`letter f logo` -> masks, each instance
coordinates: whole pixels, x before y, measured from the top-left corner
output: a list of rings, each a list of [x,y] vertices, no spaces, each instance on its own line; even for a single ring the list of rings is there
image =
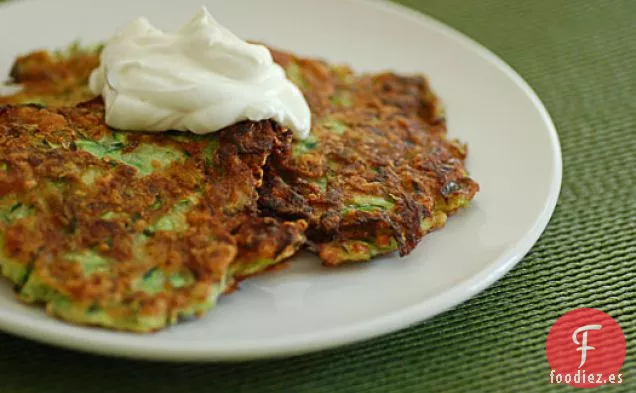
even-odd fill
[[[589,330],[600,330],[602,327],[602,325],[587,325],[580,327],[573,332],[572,339],[574,343],[578,345],[581,344],[581,346],[577,348],[577,351],[581,351],[581,362],[578,368],[581,368],[584,364],[586,360],[586,355],[588,350],[593,350],[596,348],[587,345],[588,333]],[[577,336],[582,331],[582,341],[580,342],[578,341]]]

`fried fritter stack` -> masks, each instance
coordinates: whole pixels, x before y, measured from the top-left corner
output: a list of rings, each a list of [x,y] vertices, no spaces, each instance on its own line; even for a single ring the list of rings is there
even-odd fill
[[[425,234],[444,225],[447,216],[468,205],[479,188],[465,171],[466,146],[448,138],[443,112],[425,77],[390,74],[357,75],[348,68],[272,50],[276,62],[285,68],[288,77],[302,89],[312,111],[312,133],[306,140],[292,140],[290,132],[271,121],[243,122],[206,136],[175,132],[145,133],[112,130],[104,124],[102,101],[91,94],[86,85],[90,73],[98,64],[99,47],[89,51],[74,47],[63,53],[37,52],[18,58],[11,73],[12,82],[22,84],[22,92],[0,98],[0,264],[3,274],[15,284],[20,300],[46,304],[47,312],[71,322],[142,332],[157,330],[185,318],[201,315],[215,304],[218,297],[241,280],[287,259],[305,244],[328,265],[365,261],[396,250],[405,256]]]

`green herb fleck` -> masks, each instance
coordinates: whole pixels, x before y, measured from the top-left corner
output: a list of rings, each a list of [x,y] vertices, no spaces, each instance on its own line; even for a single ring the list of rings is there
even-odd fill
[[[294,156],[299,156],[310,152],[318,146],[318,140],[312,135],[302,140],[295,143],[292,148],[292,152]]]
[[[330,102],[335,106],[338,106],[348,108],[352,106],[353,104],[353,100],[351,92],[347,91],[338,91],[330,98]]]
[[[329,130],[338,135],[340,135],[344,134],[348,127],[342,122],[338,120],[332,118],[328,118],[320,124],[322,125],[322,126]]]
[[[286,71],[288,78],[297,86],[302,89],[306,89],[308,87],[308,83],[303,76],[302,71],[300,67],[297,63],[292,63],[286,67]]]

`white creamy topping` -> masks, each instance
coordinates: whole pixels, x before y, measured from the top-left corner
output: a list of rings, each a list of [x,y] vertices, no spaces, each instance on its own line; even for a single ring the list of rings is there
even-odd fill
[[[311,116],[309,108],[300,90],[286,78],[284,70],[272,60],[271,54],[266,47],[245,42],[215,21],[204,6],[192,20],[175,33],[166,33],[152,26],[146,18],[139,18],[113,37],[104,48],[100,60],[100,67],[91,74],[89,85],[93,93],[102,95],[106,106],[106,123],[113,128],[128,130],[151,131],[179,130],[203,134],[213,132],[246,119],[255,121],[272,119],[294,131],[296,137],[302,139],[309,134]]]

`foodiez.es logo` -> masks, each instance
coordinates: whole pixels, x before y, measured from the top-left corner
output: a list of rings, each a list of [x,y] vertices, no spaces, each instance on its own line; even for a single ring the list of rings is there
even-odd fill
[[[586,360],[587,350],[594,350],[595,348],[587,345],[588,339],[587,341],[588,335],[588,330],[600,330],[602,327],[602,325],[588,325],[577,328],[574,332],[572,336],[572,340],[573,340],[575,344],[579,344],[577,337],[578,332],[583,332],[583,336],[582,345],[576,349],[581,352],[581,362],[578,368],[581,368],[584,364]]]
[[[551,368],[549,377],[550,383],[557,384],[566,383],[573,386],[583,388],[600,386],[607,383],[614,384],[621,384],[624,376],[619,372],[623,364],[626,353],[626,342],[625,337],[619,325],[611,316],[597,309],[583,308],[568,312],[558,319],[552,327],[547,337],[546,350],[547,358]]]

